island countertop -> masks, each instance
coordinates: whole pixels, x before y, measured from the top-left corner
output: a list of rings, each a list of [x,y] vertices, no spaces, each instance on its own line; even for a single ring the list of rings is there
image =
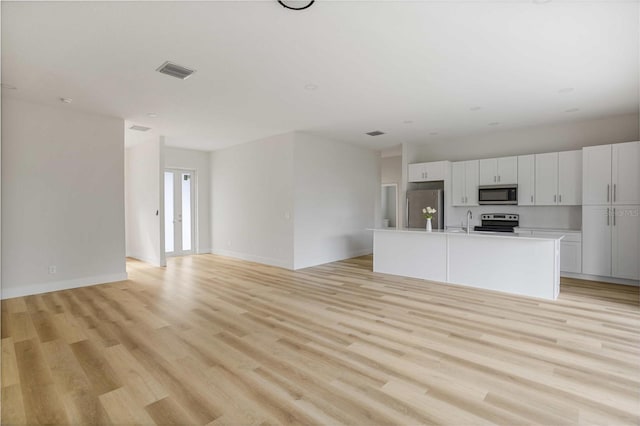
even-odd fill
[[[515,233],[478,231],[472,231],[468,233],[462,230],[454,230],[450,229],[444,230],[437,230],[427,231],[426,229],[418,228],[368,228],[367,230],[372,231],[410,233],[426,234],[435,235],[440,235],[444,234],[449,235],[469,237],[482,237],[499,238],[518,239],[541,240],[552,240],[559,241],[563,239],[565,235],[534,236]]]

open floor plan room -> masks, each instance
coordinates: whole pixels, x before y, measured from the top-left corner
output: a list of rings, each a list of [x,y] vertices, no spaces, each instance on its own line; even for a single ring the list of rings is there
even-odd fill
[[[449,0],[41,1],[1,0],[0,5],[1,120],[0,203],[1,425],[130,425],[515,426],[611,426],[640,424],[640,1],[585,0]]]
[[[167,269],[129,260],[130,281],[10,299],[2,302],[2,416],[4,424],[361,424],[638,424],[640,333],[639,288],[563,278],[559,299],[555,302],[373,273],[370,256],[294,271],[211,255],[170,259]]]

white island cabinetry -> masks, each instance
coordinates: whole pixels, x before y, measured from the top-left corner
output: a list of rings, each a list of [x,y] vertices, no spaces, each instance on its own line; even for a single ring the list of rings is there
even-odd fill
[[[529,237],[512,234],[470,233],[443,231],[430,232],[416,229],[404,229],[398,230],[376,229],[374,233],[374,272],[377,272],[467,286],[553,300],[557,298],[559,290],[560,268],[560,242],[563,237]]]

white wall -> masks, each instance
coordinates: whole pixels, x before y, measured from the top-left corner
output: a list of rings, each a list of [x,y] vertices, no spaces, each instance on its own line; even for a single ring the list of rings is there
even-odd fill
[[[372,232],[365,229],[379,225],[380,197],[380,157],[379,152],[303,133],[296,133],[294,147],[294,163],[295,185],[294,189],[295,217],[294,239],[295,269],[302,268],[371,253],[372,249]]]
[[[209,253],[211,249],[211,208],[210,197],[211,193],[210,162],[210,152],[170,147],[164,147],[164,160],[165,168],[172,168],[185,169],[195,171],[195,179],[197,190],[196,198],[195,202],[196,206],[196,220],[197,224],[196,245],[196,253]]]
[[[446,160],[455,161],[549,152],[575,150],[588,146],[640,140],[639,129],[639,114],[628,114],[600,119],[559,124],[500,131],[454,139],[450,139],[426,144],[412,144],[416,154],[407,162],[420,162]]]
[[[162,231],[163,217],[162,182],[163,170],[162,161],[163,149],[161,140],[155,138],[134,145],[125,149],[125,185],[126,237],[126,252],[128,257],[135,258],[159,266],[165,266],[163,235]]]
[[[288,133],[233,147],[211,153],[211,176],[212,252],[215,253],[287,268],[293,268],[293,133]]]
[[[7,98],[2,98],[2,278],[3,298],[13,297],[93,284],[126,279],[125,264],[124,202],[124,123],[120,119],[79,112],[67,106],[53,107]],[[49,267],[55,265],[56,274],[49,273]]]
[[[381,157],[381,184],[395,183],[399,185],[402,180],[402,156],[395,156],[391,157]]]

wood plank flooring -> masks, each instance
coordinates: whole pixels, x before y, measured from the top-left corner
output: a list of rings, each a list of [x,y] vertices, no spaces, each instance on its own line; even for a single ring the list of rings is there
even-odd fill
[[[171,258],[166,270],[130,260],[128,281],[2,301],[2,424],[195,424],[224,425],[311,424],[392,425],[435,424],[463,425],[490,424],[518,425],[523,424],[638,424],[640,420],[640,312],[638,288],[563,279],[559,301],[552,302],[372,273],[372,257],[357,258],[294,272],[211,255]]]

